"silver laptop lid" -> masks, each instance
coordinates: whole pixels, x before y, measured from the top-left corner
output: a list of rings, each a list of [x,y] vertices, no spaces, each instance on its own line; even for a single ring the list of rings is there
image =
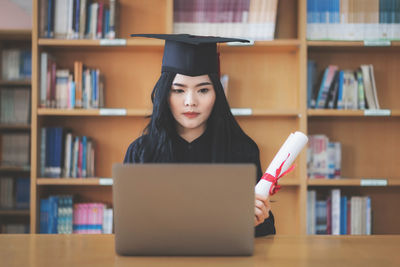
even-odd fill
[[[249,255],[253,254],[254,230],[254,189],[256,178],[256,167],[252,164],[113,164],[113,196],[115,217],[115,242],[117,254],[123,255]]]

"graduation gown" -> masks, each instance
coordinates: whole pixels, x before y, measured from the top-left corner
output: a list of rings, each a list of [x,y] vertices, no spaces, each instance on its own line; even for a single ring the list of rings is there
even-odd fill
[[[212,146],[211,133],[206,130],[201,136],[189,143],[177,134],[174,135],[172,139],[172,144],[174,152],[175,163],[210,163],[211,161]],[[259,149],[255,142],[249,138],[247,139],[236,140],[233,144],[231,156],[226,162],[229,163],[254,163],[257,168],[257,183],[263,173],[261,169],[259,157]],[[262,224],[255,227],[255,236],[263,236],[271,234],[275,234],[274,216],[270,211],[269,216]],[[141,163],[137,152],[138,142],[141,138],[146,138],[146,136],[142,136],[130,144],[128,148],[124,159],[124,163]]]

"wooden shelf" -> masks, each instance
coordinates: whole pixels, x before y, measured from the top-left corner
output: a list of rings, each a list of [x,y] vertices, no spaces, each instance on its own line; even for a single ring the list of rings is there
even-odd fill
[[[388,181],[386,186],[400,186],[400,178],[377,179],[372,179],[366,178],[368,179],[352,178],[342,178],[338,179],[308,179],[306,183],[310,186],[379,186],[380,182],[384,181],[384,180]],[[366,185],[362,185],[362,181],[366,181],[365,182]]]
[[[29,210],[25,210],[11,209],[12,210],[2,209],[0,207],[0,216],[28,216],[30,215],[30,211]]]
[[[335,117],[361,117],[374,116],[372,115],[367,115],[365,114],[366,110],[347,110],[327,109],[308,109],[307,111],[307,115],[311,117],[325,117],[323,116],[330,117],[328,116]],[[400,116],[400,110],[396,109],[392,109],[394,110],[390,110],[390,115],[384,117],[396,117]]]
[[[151,114],[151,109],[62,109],[42,108],[38,108],[37,114],[41,116],[135,116],[142,117],[147,116]],[[233,108],[233,112],[235,116],[270,116],[295,117],[299,116],[300,112],[301,111],[293,109],[271,110],[267,109],[263,109]]]
[[[49,185],[66,186],[77,185],[75,186],[88,185],[102,185],[111,186],[112,184],[112,178],[37,178],[37,185]],[[285,186],[299,186],[301,182],[297,179],[292,178],[290,179],[281,179],[278,184]]]
[[[112,185],[112,179],[110,178],[37,178],[37,185],[49,185],[66,186],[77,185],[75,186],[90,185],[108,185]]]
[[[310,47],[367,47],[371,48],[371,46],[365,46],[364,41],[307,41],[307,45]],[[391,46],[388,46],[389,47],[400,47],[400,41],[391,41]],[[382,46],[378,46],[376,47],[380,47]],[[387,47],[387,46],[383,46],[383,47]]]
[[[22,125],[14,124],[0,124],[0,130],[30,130],[31,128],[32,127],[28,124],[20,124]]]
[[[38,108],[38,115],[45,116],[146,116],[151,114],[151,111],[146,109],[62,109],[42,108]]]
[[[235,49],[236,52],[237,50],[238,49],[242,49],[247,51],[251,51],[255,50],[257,51],[262,50],[260,51],[282,52],[290,52],[295,51],[299,49],[301,44],[300,40],[296,39],[275,39],[277,40],[265,41],[255,41],[254,44],[250,45],[234,45],[226,44],[224,43],[219,45],[220,52],[221,51],[229,51]]]
[[[285,109],[277,110],[259,109],[252,109],[252,116],[280,116],[284,117],[289,116],[289,117],[294,116],[296,117],[299,116],[300,112],[299,110]]]
[[[29,29],[22,29],[20,30],[0,30],[0,40],[25,40],[27,41],[31,39],[31,37],[32,31]]]
[[[364,42],[362,41],[307,41],[307,45],[310,47],[354,47],[354,46],[358,47],[362,47],[364,46]]]
[[[132,47],[139,46],[158,46],[162,48],[165,42],[161,40],[149,39],[113,39],[115,40],[101,39],[103,40],[97,39],[92,40],[90,39],[78,39],[74,40],[62,39],[50,39],[42,38],[38,40],[38,46],[45,46],[68,47],[73,47],[75,46],[80,48],[83,47],[108,47],[119,46],[126,47],[134,46]],[[102,42],[106,43],[107,45],[102,45]],[[109,45],[113,43],[114,41],[114,45]]]
[[[38,108],[37,113],[38,115],[57,116],[100,116],[99,109],[60,109],[42,108]]]
[[[398,109],[394,109],[396,110],[391,110],[391,116],[399,117],[400,115],[400,110]]]
[[[4,86],[17,87],[24,87],[22,86],[30,87],[31,85],[31,81],[29,80],[24,80],[10,81],[0,80],[0,86]]]
[[[126,43],[118,46],[157,46],[164,47],[164,41],[160,40],[144,38],[135,38],[119,39],[111,40],[105,39],[101,40],[97,39],[92,40],[90,39],[77,39],[73,40],[63,39],[55,39],[41,38],[37,41],[39,46],[63,46],[61,47],[70,46],[76,46],[80,47],[89,46],[104,46],[100,43],[104,42],[105,44],[114,42],[115,44],[122,43]],[[240,45],[220,44],[220,48],[229,47],[285,47],[298,48],[301,42],[297,39],[275,39],[277,40],[265,41],[257,41],[252,45]],[[113,46],[111,45],[103,45],[106,46]]]
[[[301,43],[302,42],[298,39],[274,39],[276,40],[266,41],[257,41],[255,42],[255,46],[288,46],[299,47]]]
[[[30,172],[30,168],[28,167],[22,167],[6,166],[0,166],[0,172]]]
[[[307,115],[310,116],[364,116],[364,111],[362,110],[346,110],[328,109],[308,109],[307,111]]]

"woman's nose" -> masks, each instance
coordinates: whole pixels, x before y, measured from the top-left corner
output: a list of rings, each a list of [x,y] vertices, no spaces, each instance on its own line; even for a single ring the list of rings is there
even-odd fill
[[[188,92],[186,95],[185,100],[185,106],[196,106],[197,104],[197,102],[193,93],[192,92]]]

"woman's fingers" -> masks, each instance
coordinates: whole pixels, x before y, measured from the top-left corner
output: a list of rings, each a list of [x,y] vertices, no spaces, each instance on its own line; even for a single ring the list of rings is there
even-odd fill
[[[256,194],[255,205],[255,225],[257,225],[261,223],[266,219],[269,217],[270,206],[269,202],[269,198],[261,195]]]
[[[257,225],[261,223],[265,220],[265,216],[262,210],[256,207],[255,208],[255,225]]]

